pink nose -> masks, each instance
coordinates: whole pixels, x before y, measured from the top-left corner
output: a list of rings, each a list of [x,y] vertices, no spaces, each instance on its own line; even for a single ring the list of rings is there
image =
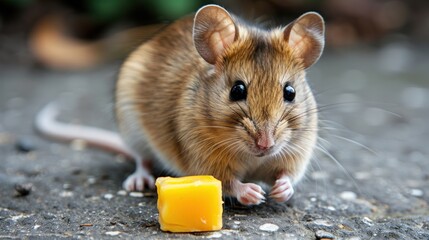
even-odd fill
[[[264,151],[269,149],[273,147],[275,143],[273,134],[268,130],[261,130],[259,134],[257,139],[256,140],[256,144],[259,149]]]

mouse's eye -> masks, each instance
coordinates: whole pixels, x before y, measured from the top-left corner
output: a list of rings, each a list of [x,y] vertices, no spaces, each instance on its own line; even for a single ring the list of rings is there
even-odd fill
[[[296,93],[294,88],[289,84],[291,83],[286,83],[285,87],[284,88],[284,100],[290,102],[292,102],[295,98]]]
[[[247,96],[247,92],[246,87],[244,82],[240,80],[236,81],[231,89],[230,94],[230,100],[235,101],[245,100]]]

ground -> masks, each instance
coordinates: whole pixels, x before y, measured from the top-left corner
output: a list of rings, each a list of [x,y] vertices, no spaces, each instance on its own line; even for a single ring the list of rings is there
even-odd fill
[[[143,239],[161,239],[165,238],[192,239],[202,238],[245,239],[429,239],[429,151],[427,147],[429,140],[429,116],[428,49],[399,42],[377,47],[363,47],[341,51],[327,51],[320,61],[309,70],[308,78],[313,88],[320,107],[320,140],[311,165],[305,177],[296,188],[294,198],[283,205],[271,201],[252,207],[243,207],[230,199],[225,199],[223,220],[225,225],[221,231],[206,233],[175,234],[162,232],[159,228],[155,192],[148,191],[142,196],[121,191],[121,182],[134,170],[131,162],[102,151],[85,148],[78,143],[71,144],[57,143],[41,137],[33,131],[32,124],[35,113],[49,101],[61,101],[61,120],[115,130],[112,112],[113,84],[120,64],[113,64],[82,72],[56,72],[28,66],[18,66],[11,63],[0,65],[0,239],[98,239],[102,238]],[[32,190],[24,191],[29,184]]]

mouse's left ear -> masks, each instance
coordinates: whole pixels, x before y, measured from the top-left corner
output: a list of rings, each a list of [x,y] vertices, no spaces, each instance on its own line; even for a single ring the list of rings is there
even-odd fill
[[[325,42],[324,37],[325,28],[323,19],[318,13],[314,12],[309,12],[304,14],[284,28],[283,32],[285,40],[287,41],[289,46],[292,50],[294,55],[299,58],[303,60],[304,67],[307,68],[314,64],[319,58],[322,54]]]
[[[238,36],[238,30],[230,14],[222,7],[215,5],[208,5],[201,8],[196,14],[194,19],[193,36],[194,44],[201,57],[207,62],[211,64],[215,64],[217,58],[223,53],[224,49],[236,40]]]

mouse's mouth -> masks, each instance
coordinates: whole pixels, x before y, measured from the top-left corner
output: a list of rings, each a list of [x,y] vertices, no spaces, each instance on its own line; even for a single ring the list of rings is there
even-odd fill
[[[278,148],[276,145],[268,149],[261,149],[255,146],[253,146],[251,151],[254,156],[259,157],[264,157],[273,155],[277,153],[278,152]]]

